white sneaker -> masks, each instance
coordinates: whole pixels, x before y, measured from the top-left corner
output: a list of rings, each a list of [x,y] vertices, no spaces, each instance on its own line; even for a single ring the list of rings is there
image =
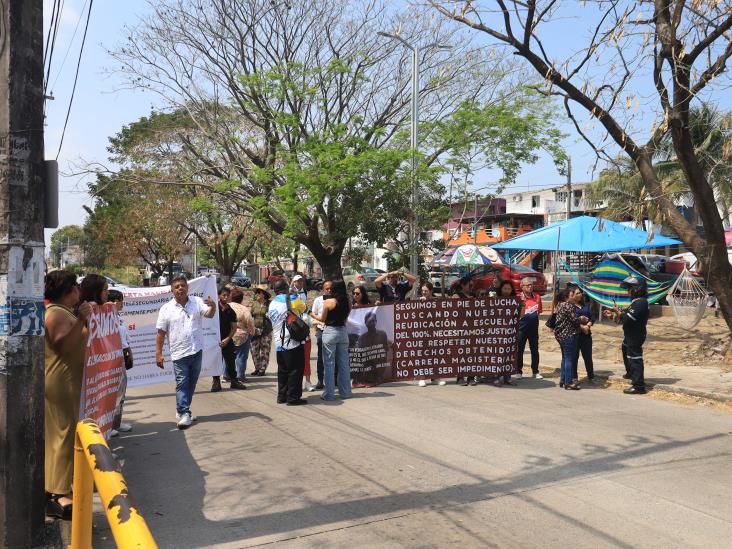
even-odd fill
[[[132,430],[132,424],[121,422],[117,430],[120,432],[128,432]]]
[[[198,417],[194,415],[191,413],[190,415],[189,413],[192,422],[198,421]],[[180,420],[182,415],[176,412],[175,416],[176,418],[176,420]]]
[[[305,391],[308,392],[313,392],[315,389],[313,385],[308,381],[306,379],[305,384]]]
[[[110,437],[115,437],[119,435],[119,434],[118,430],[112,429],[110,431]]]
[[[442,386],[446,385],[446,381],[442,380],[440,380],[439,382],[438,380],[438,385]]]
[[[522,373],[517,373],[516,375],[515,373],[515,378],[518,379],[522,379]]]
[[[426,381],[424,380],[419,380],[418,385],[420,387],[425,387],[426,385]]]
[[[543,379],[543,376],[539,373],[535,374],[532,376],[536,379]]]
[[[177,423],[177,427],[180,429],[185,429],[192,425],[192,421],[191,414],[187,413],[183,413]]]

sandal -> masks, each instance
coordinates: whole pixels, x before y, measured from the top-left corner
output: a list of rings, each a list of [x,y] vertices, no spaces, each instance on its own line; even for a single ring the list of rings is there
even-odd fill
[[[497,387],[501,387],[502,386],[502,382],[499,380],[497,379],[493,381],[493,385]]]
[[[517,386],[517,383],[516,383],[509,379],[510,380],[505,380],[503,383],[507,385],[513,386]]]
[[[62,505],[58,500],[63,497],[71,497],[64,494],[48,494],[48,498],[46,504],[46,510],[45,512],[46,516],[57,518],[63,520],[72,520],[72,503]]]

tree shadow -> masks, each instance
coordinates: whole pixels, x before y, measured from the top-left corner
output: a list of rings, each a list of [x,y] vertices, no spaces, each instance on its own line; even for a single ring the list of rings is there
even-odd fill
[[[631,546],[610,533],[577,521],[557,510],[551,509],[524,492],[544,486],[627,469],[629,460],[658,455],[653,464],[700,460],[707,456],[687,452],[684,457],[663,459],[664,453],[728,437],[726,432],[684,439],[628,435],[621,444],[584,444],[580,452],[553,457],[538,455],[527,456],[520,471],[508,476],[498,473],[490,479],[456,462],[447,462],[368,427],[364,423],[342,417],[328,425],[329,434],[353,445],[362,442],[417,460],[422,460],[467,477],[467,481],[432,489],[415,488],[397,491],[363,468],[368,462],[367,456],[354,463],[340,459],[322,448],[318,439],[297,429],[286,430],[300,415],[273,422],[269,416],[255,412],[231,412],[205,416],[187,432],[196,433],[196,454],[205,454],[208,467],[224,468],[228,460],[244,460],[252,466],[247,468],[247,494],[236,488],[238,478],[231,478],[231,485],[207,487],[208,472],[202,470],[189,445],[192,440],[186,432],[177,430],[172,422],[145,422],[136,417],[134,429],[139,438],[119,438],[126,480],[160,547],[201,547],[292,533],[305,528],[325,527],[346,521],[367,521],[386,516],[429,511],[484,501],[512,494],[607,542],[623,547]],[[318,500],[285,481],[288,475],[304,469],[296,468],[276,484],[258,470],[269,465],[260,461],[265,454],[261,445],[249,440],[245,433],[263,423],[270,425],[272,440],[287,440],[287,446],[300,449],[292,457],[295,463],[306,456],[316,464],[321,460],[327,467],[344,469],[367,485],[374,485],[386,493],[375,495],[345,495],[333,501]],[[239,422],[232,434],[241,436],[227,455],[216,456],[215,443],[220,434],[206,431],[207,422]],[[204,515],[204,504],[237,497],[242,508],[255,509],[255,513],[222,520],[213,520],[206,515],[216,514],[209,508]],[[110,529],[98,511],[95,515],[95,547],[114,547]],[[252,506],[245,501],[248,494],[268,494],[268,505]],[[326,407],[314,406],[315,416],[331,419]],[[470,532],[481,545],[489,545],[476,532]],[[284,503],[298,507],[281,510],[275,507]]]

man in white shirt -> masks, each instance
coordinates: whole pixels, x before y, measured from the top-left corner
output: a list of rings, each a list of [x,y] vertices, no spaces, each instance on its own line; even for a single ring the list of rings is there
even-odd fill
[[[322,335],[325,324],[313,318],[313,323],[316,328],[317,354],[317,372],[318,382],[314,389],[320,390],[324,389],[324,368],[322,342]],[[313,315],[321,316],[323,312],[323,301],[330,295],[332,288],[332,280],[325,280],[322,287],[323,293],[315,299],[312,308]]]
[[[210,296],[203,300],[196,296],[188,297],[188,286],[186,278],[178,275],[171,282],[173,299],[161,307],[158,315],[156,345],[156,362],[159,369],[164,367],[163,345],[167,334],[176,382],[176,414],[178,429],[186,429],[196,418],[191,414],[190,406],[201,369],[203,341],[202,318],[213,318],[217,306]]]

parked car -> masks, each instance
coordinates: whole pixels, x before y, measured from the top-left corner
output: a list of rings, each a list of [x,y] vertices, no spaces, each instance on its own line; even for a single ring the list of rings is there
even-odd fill
[[[547,285],[546,280],[543,274],[527,266],[516,264],[504,265],[506,264],[498,265],[491,264],[480,266],[470,271],[469,275],[473,280],[475,290],[484,288],[489,289],[495,288],[495,282],[497,275],[500,280],[510,280],[514,286],[514,290],[519,294],[521,280],[525,278],[534,278],[534,291],[540,295],[544,295],[547,290]],[[454,290],[459,282],[459,278],[453,284],[451,288]]]
[[[108,276],[103,275],[107,281],[109,289],[115,289],[121,291],[129,286],[119,282]],[[77,284],[81,284],[85,276],[77,276]]]
[[[272,289],[280,280],[284,280],[285,275],[290,282],[295,275],[300,275],[304,277],[307,282],[307,277],[303,273],[298,271],[288,270],[283,271],[281,270],[274,270],[267,278],[267,283]]]
[[[244,288],[250,288],[252,283],[250,277],[240,272],[236,272],[231,278],[231,283]]]
[[[683,271],[684,261],[675,256],[671,258],[661,255],[649,254],[621,253],[620,255],[631,267],[655,281],[663,283],[671,283],[675,281],[679,274]],[[690,269],[697,281],[704,286],[705,282],[698,274]]]
[[[443,271],[431,271],[429,274],[429,279],[433,286],[433,292],[436,294],[442,294]],[[451,269],[444,271],[445,287],[449,289],[455,281],[461,277],[458,269]]]
[[[374,280],[382,275],[374,268],[361,266],[357,268],[351,267],[344,267],[342,271],[343,279],[346,284],[349,293],[357,286],[364,285],[368,291],[376,291]]]
[[[306,288],[309,292],[311,290],[318,291],[322,290],[323,284],[323,279],[319,277],[306,277]]]

